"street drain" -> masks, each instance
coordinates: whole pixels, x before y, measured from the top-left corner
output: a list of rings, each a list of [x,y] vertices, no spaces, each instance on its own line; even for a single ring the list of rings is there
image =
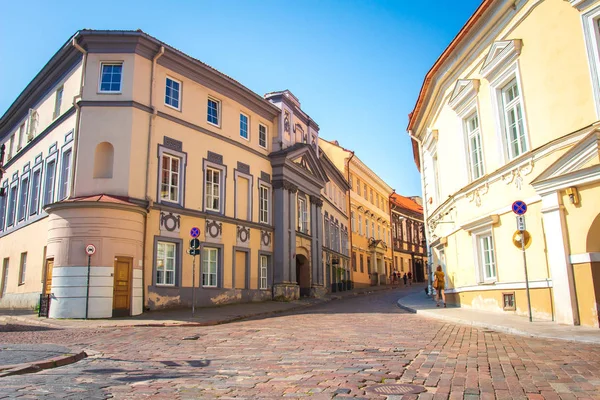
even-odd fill
[[[383,384],[381,385],[376,385],[369,387],[364,390],[367,392],[373,392],[378,394],[389,395],[395,395],[416,394],[421,393],[426,391],[425,387],[415,385],[407,384]]]

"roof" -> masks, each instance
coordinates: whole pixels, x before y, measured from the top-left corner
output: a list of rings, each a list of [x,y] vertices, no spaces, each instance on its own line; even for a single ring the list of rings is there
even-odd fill
[[[108,195],[106,194],[97,194],[99,195],[84,196],[73,198],[66,199],[61,201],[63,203],[91,202],[107,203],[138,206],[138,204],[133,203],[129,201],[129,198],[125,197]]]
[[[407,197],[394,193],[391,197],[392,203],[398,207],[421,214],[423,214],[423,207],[415,202],[415,201]]]

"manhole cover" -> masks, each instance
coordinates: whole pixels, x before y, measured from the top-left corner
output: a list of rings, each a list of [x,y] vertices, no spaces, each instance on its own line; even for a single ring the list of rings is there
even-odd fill
[[[373,392],[378,394],[387,395],[393,395],[416,394],[421,393],[426,391],[425,387],[415,385],[407,384],[380,384],[382,385],[377,385],[366,388],[366,392]]]

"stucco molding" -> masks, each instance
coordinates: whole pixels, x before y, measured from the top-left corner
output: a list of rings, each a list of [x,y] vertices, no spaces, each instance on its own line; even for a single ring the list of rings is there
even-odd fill
[[[582,11],[589,7],[589,6],[593,5],[599,1],[597,0],[563,0],[569,2],[572,6],[580,11]]]
[[[493,214],[491,215],[487,215],[476,219],[462,225],[461,224],[461,228],[466,231],[470,234],[479,230],[498,224],[499,220],[499,214]]]
[[[480,84],[480,80],[476,79],[461,79],[458,80],[450,97],[448,104],[455,112],[460,113],[471,100],[476,97],[479,91]]]
[[[480,71],[481,76],[489,81],[494,80],[503,69],[505,67],[512,62],[517,59],[521,52],[523,44],[522,39],[513,39],[511,40],[507,40],[497,41],[493,43],[486,57],[481,70]]]
[[[472,292],[483,291],[506,290],[525,290],[526,286],[525,282],[495,282],[487,284],[449,288],[445,290],[445,293],[451,293]],[[533,289],[553,288],[553,281],[549,279],[547,280],[529,281],[529,288]]]
[[[90,201],[60,201],[44,206],[43,208],[46,213],[50,214],[59,211],[67,209],[89,208],[98,209],[110,209],[134,212],[141,214],[145,216],[147,213],[146,209],[137,205],[131,204],[132,205],[127,204],[106,202]]]
[[[519,190],[521,190],[524,182],[524,177],[530,175],[534,168],[534,162],[532,157],[524,164],[519,165],[509,171],[505,174],[501,175],[502,181],[507,185],[514,183],[515,187]]]
[[[589,253],[574,254],[570,255],[570,260],[571,264],[578,264],[587,263],[600,262],[600,252],[587,252]]]

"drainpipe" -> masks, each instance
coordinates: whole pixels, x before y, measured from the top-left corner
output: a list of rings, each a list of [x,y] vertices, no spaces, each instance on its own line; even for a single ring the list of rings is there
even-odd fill
[[[155,78],[157,60],[164,54],[165,50],[164,46],[161,46],[159,50],[152,59],[151,76],[149,99],[149,107],[151,108],[152,112],[149,119],[149,124],[147,146],[145,180],[144,193],[145,199],[148,203],[146,209],[146,214],[144,220],[142,248],[142,257],[143,261],[142,266],[142,285],[145,285],[146,254],[147,232],[148,221],[149,217],[152,200],[150,195],[148,193],[150,160],[151,144],[153,135],[154,125],[154,120],[157,115],[157,111],[153,101],[156,76]],[[146,292],[143,286],[142,295],[142,312],[143,312],[145,305]]]
[[[393,267],[390,272],[392,274],[396,267],[395,263],[394,262],[394,238],[393,233],[394,229],[393,228],[392,209],[394,206],[392,203],[392,197],[394,193],[395,195],[395,189],[393,189],[393,190],[389,197],[388,198],[388,206],[390,217],[390,223],[391,229],[390,233],[391,241],[391,247],[392,253],[391,258],[392,256],[391,264]]]
[[[352,263],[354,260],[352,256],[352,238],[353,234],[352,225],[352,220],[350,225],[351,229],[351,234],[349,235],[350,241],[350,255],[351,261],[350,274],[350,278],[353,283],[353,268]],[[355,151],[351,151],[351,155],[348,159],[347,164],[347,182],[350,182],[350,165],[351,161],[355,155]],[[351,201],[351,197],[352,187],[348,192],[348,211],[350,211],[349,216],[350,214],[350,219],[352,218]]]
[[[82,70],[80,84],[80,91],[73,99],[73,105],[76,109],[76,119],[73,138],[73,150],[72,165],[70,173],[70,185],[69,198],[73,197],[75,186],[75,181],[77,165],[78,149],[79,133],[80,129],[81,109],[80,105],[78,103],[82,97],[84,86],[88,55],[87,51],[79,45],[77,39],[79,35],[79,31],[72,39],[72,46],[82,53],[83,60],[82,61]]]

